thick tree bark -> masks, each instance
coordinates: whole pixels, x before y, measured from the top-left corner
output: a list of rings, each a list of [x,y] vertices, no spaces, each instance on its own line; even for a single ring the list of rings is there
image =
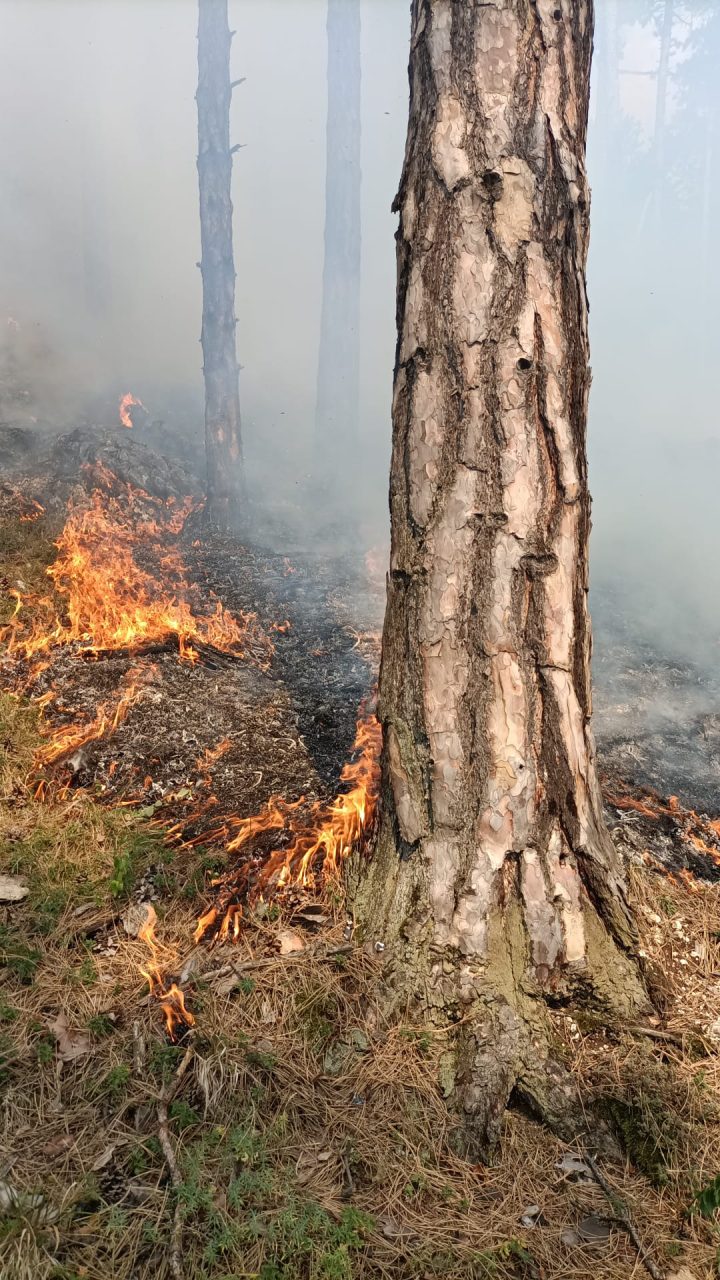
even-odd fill
[[[345,502],[353,494],[352,452],[358,448],[359,408],[359,330],[361,235],[360,0],[328,0],[327,21],[327,78],[326,187],[323,285],[316,410],[316,476],[324,488],[331,486]]]
[[[199,0],[198,51],[198,161],[201,237],[201,267],[203,290],[202,344],[205,391],[205,424],[207,467],[207,494],[206,519],[224,530],[235,530],[243,525],[244,500],[236,331],[231,185],[232,159],[229,131],[229,117],[232,88],[230,77],[230,53],[232,34],[229,29],[227,0]]]
[[[392,546],[378,708],[384,731],[382,793],[377,846],[369,866],[351,869],[351,903],[370,947],[380,943],[393,1000],[442,1025],[457,1024],[444,1059],[442,1084],[461,1121],[466,1149],[484,1152],[496,1142],[504,1109],[514,1091],[563,1132],[573,1132],[579,1112],[572,1083],[554,1059],[548,1004],[581,994],[617,1016],[648,1004],[632,955],[634,932],[622,864],[604,825],[590,726],[590,631],[587,604],[587,553],[590,516],[585,447],[589,374],[585,277],[589,198],[584,162],[593,15],[591,0],[413,0],[409,130],[399,195],[397,346],[394,393],[391,483]]]

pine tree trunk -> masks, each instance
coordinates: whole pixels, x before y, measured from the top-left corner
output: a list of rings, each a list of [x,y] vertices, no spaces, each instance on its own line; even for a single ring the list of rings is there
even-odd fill
[[[441,1083],[459,1117],[465,1149],[480,1153],[494,1146],[505,1107],[514,1092],[563,1133],[574,1132],[579,1112],[572,1082],[553,1058],[548,1004],[576,996],[596,1000],[613,1018],[648,1005],[632,954],[635,936],[622,863],[605,828],[590,727],[590,629],[587,605],[589,512],[585,444],[589,375],[585,278],[589,197],[584,165],[592,34],[592,0],[497,0],[493,5],[446,0],[413,0],[409,130],[399,195],[397,345],[394,392],[391,485],[392,544],[379,699],[384,735],[382,792],[376,850],[368,866],[350,868],[350,900],[369,948],[382,952],[391,999],[422,1019],[458,1029],[449,1036]]]
[[[232,88],[230,78],[230,51],[232,35],[229,29],[227,0],[199,0],[198,51],[198,161],[201,237],[201,268],[203,291],[202,345],[205,392],[205,423],[207,470],[207,494],[206,517],[209,523],[227,531],[241,528],[245,514],[236,333],[231,185],[232,163],[229,130],[229,117]]]
[[[316,477],[323,488],[331,488],[345,502],[351,499],[356,474],[350,462],[358,444],[359,408],[359,330],[361,231],[360,4],[360,0],[328,0],[327,23],[328,62],[327,79],[326,191],[322,304],[316,407]]]

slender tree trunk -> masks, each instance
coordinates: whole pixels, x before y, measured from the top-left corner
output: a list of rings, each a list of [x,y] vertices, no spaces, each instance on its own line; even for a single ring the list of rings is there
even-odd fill
[[[328,0],[327,21],[328,62],[327,66],[326,195],[322,307],[316,406],[316,475],[326,489],[330,484],[345,502],[353,492],[353,451],[358,449],[359,419],[359,334],[361,227],[360,0]]]
[[[670,76],[670,60],[674,14],[674,0],[665,0],[662,25],[660,32],[660,47],[657,74],[653,149],[654,153],[654,230],[659,234],[664,216],[663,195],[665,188],[665,149],[667,121],[667,101]]]
[[[384,735],[382,792],[376,852],[367,866],[350,868],[350,899],[369,948],[382,952],[392,1002],[450,1030],[440,1081],[459,1118],[464,1148],[480,1153],[495,1145],[506,1105],[514,1091],[564,1133],[574,1132],[580,1111],[572,1083],[553,1056],[549,1003],[582,993],[613,1014],[648,1005],[631,953],[635,938],[622,863],[605,828],[590,727],[590,630],[587,606],[587,552],[590,515],[585,446],[589,374],[585,278],[589,196],[584,165],[593,15],[591,0],[497,0],[493,5],[456,0],[413,0],[409,130],[399,195],[397,345],[394,392],[391,485],[392,544],[379,699]]]
[[[232,88],[230,77],[230,53],[232,34],[229,29],[227,0],[199,0],[198,53],[198,161],[201,237],[201,269],[203,289],[202,347],[205,390],[205,424],[207,467],[207,520],[225,530],[238,530],[244,519],[244,496],[236,334],[231,185],[232,159],[229,131],[229,117]]]

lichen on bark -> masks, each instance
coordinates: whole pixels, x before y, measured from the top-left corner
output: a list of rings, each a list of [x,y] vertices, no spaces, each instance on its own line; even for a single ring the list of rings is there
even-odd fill
[[[390,497],[392,541],[379,696],[384,735],[382,791],[376,849],[369,864],[350,868],[350,902],[367,944],[382,941],[388,999],[451,1031],[442,1077],[468,1149],[486,1152],[497,1140],[504,1109],[514,1093],[567,1133],[579,1116],[575,1087],[554,1054],[548,1001],[591,998],[614,1019],[648,1005],[633,955],[635,935],[623,867],[604,824],[591,730],[590,629],[587,605],[590,510],[585,444],[589,375],[585,274],[590,202],[584,164],[593,14],[591,0],[499,0],[492,4],[413,0],[410,62],[410,116],[404,166],[397,200],[398,318]]]

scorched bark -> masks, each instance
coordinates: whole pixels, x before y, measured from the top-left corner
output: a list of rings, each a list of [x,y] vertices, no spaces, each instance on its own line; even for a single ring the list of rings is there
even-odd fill
[[[648,1004],[631,955],[635,937],[622,863],[604,826],[590,725],[590,629],[587,605],[589,509],[585,444],[589,375],[585,280],[589,196],[584,164],[593,18],[591,0],[498,0],[493,4],[452,0],[413,0],[410,69],[410,121],[399,195],[397,345],[394,388],[391,481],[392,546],[378,707],[384,730],[383,783],[378,841],[373,860],[351,884],[351,899],[370,946],[382,953],[397,1004],[451,1029],[441,1075],[468,1150],[485,1151],[497,1141],[503,1112],[514,1090],[562,1132],[574,1131],[579,1112],[573,1083],[554,1058],[547,1003],[583,990],[616,1016]]]
[[[201,269],[203,289],[202,346],[205,389],[205,424],[208,486],[206,516],[210,523],[228,531],[240,527],[244,515],[240,409],[236,347],[235,284],[232,223],[233,209],[231,197],[232,156],[229,132],[229,117],[232,88],[230,77],[230,51],[232,35],[229,29],[227,0],[199,0],[198,51],[198,161],[201,237]]]

